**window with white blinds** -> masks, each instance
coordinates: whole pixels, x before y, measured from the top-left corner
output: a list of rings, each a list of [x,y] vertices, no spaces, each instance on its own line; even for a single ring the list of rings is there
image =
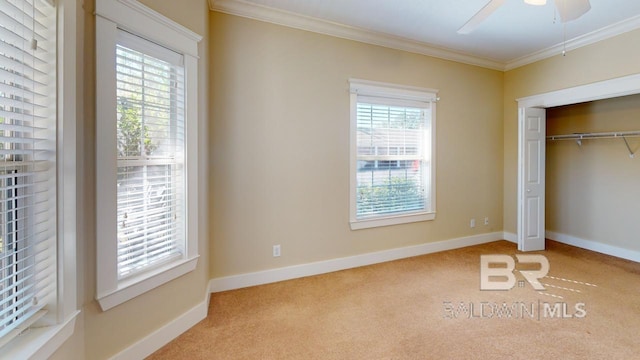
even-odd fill
[[[101,0],[96,3],[96,175],[97,198],[96,219],[97,245],[96,298],[104,312],[194,270],[198,261],[198,147],[198,43],[203,37],[137,2],[135,6],[119,0]]]
[[[389,225],[406,222],[427,220],[434,217],[434,201],[433,132],[435,121],[435,93],[393,85],[351,80],[352,100],[352,209],[351,220],[352,228],[356,228]]]
[[[0,345],[7,342],[56,303],[56,164],[56,101],[55,97],[56,51],[55,8],[45,1],[1,0],[0,5]]]
[[[182,55],[120,30],[116,47],[117,135],[117,194],[117,265],[118,277],[122,279],[184,255],[185,221],[184,198],[184,71]]]

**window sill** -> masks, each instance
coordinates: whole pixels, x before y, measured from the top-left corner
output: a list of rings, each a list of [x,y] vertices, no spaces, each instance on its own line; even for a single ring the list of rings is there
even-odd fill
[[[192,258],[172,263],[140,276],[127,281],[123,281],[117,289],[107,294],[99,294],[97,299],[103,311],[108,310],[140,295],[170,281],[188,273],[195,269],[199,255]]]
[[[32,327],[14,339],[2,349],[2,356],[11,359],[45,359],[50,357],[64,342],[70,338],[74,331],[77,317],[80,311],[76,311],[62,324],[37,328],[38,327]]]
[[[384,217],[378,217],[367,219],[351,220],[350,224],[351,230],[356,230],[377,227],[389,226],[394,225],[417,222],[433,220],[435,219],[436,213],[432,212],[430,213],[425,213],[409,214]]]

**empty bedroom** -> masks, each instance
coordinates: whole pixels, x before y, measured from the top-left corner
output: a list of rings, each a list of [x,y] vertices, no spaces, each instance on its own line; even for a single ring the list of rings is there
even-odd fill
[[[640,220],[640,2],[633,0],[351,0],[347,1],[243,0],[1,0],[0,5],[0,215],[0,359],[538,359],[634,359],[640,351]]]

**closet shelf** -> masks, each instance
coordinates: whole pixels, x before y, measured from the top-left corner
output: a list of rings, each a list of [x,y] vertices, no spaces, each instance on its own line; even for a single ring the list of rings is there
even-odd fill
[[[618,138],[622,138],[626,146],[629,153],[630,158],[634,158],[634,152],[631,148],[626,138],[629,137],[640,137],[640,131],[626,131],[622,132],[611,132],[589,133],[578,133],[558,135],[552,135],[546,136],[546,139],[554,141],[557,140],[575,140],[580,147],[582,144],[582,140],[591,139],[601,139]]]

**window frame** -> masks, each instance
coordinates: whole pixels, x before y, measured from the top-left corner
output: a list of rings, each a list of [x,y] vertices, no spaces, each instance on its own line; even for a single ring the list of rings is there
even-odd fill
[[[78,287],[77,276],[78,260],[76,243],[78,227],[77,197],[78,187],[78,178],[77,165],[80,155],[77,150],[77,113],[82,109],[78,102],[78,53],[78,32],[81,27],[78,23],[78,3],[73,0],[56,0],[55,4],[56,20],[56,86],[55,111],[57,131],[56,136],[56,210],[56,269],[57,273],[56,300],[48,314],[30,327],[26,323],[22,329],[30,329],[1,347],[2,355],[8,358],[48,358],[73,335],[77,318],[80,313],[77,302]],[[53,1],[46,1],[53,5]]]
[[[349,79],[350,103],[350,229],[354,230],[433,220],[436,216],[436,103],[438,99],[438,90],[380,82],[357,79]],[[429,104],[429,110],[431,114],[431,156],[429,160],[431,169],[429,185],[431,208],[420,211],[408,211],[404,213],[384,214],[358,218],[357,213],[357,175],[358,171],[357,148],[357,105],[359,96],[365,96],[369,98],[374,98],[382,104],[394,106],[401,103]]]
[[[96,100],[97,119],[96,134],[96,167],[97,205],[96,216],[97,238],[97,299],[103,311],[107,310],[174,279],[194,270],[198,260],[198,168],[198,142],[197,75],[198,43],[202,37],[134,0],[105,0],[96,2]],[[117,264],[116,189],[117,174],[116,133],[116,44],[119,30],[123,30],[179,53],[184,56],[185,96],[185,201],[185,252],[184,257],[131,277],[118,280]]]

